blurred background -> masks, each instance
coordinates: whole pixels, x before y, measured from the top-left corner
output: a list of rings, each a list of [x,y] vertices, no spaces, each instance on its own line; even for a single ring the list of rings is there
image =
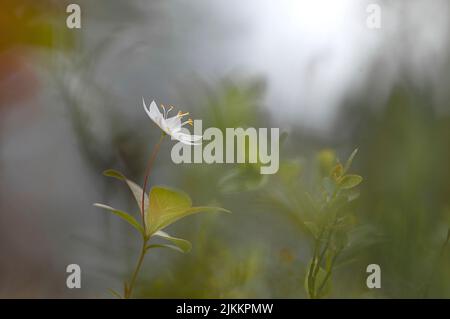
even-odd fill
[[[120,289],[133,267],[139,250],[139,237],[123,222],[91,205],[99,201],[133,213],[138,211],[125,186],[100,174],[107,168],[119,169],[138,184],[142,183],[145,163],[160,133],[142,110],[141,97],[190,112],[194,119],[203,119],[203,127],[279,127],[283,134],[278,175],[262,176],[254,165],[174,165],[170,159],[171,142],[166,142],[161,149],[150,183],[168,185],[186,190],[197,204],[217,204],[234,212],[230,215],[202,215],[190,217],[170,227],[170,233],[192,241],[193,251],[185,255],[158,249],[148,254],[137,285],[136,297],[227,298],[307,298],[303,281],[311,254],[311,238],[305,230],[303,194],[317,191],[321,168],[340,157],[343,162],[355,148],[359,149],[351,170],[364,178],[352,215],[358,225],[351,234],[352,257],[334,270],[329,298],[450,298],[450,255],[447,234],[450,224],[450,6],[449,0],[372,1],[350,0],[328,1],[321,0],[179,1],[80,0],[82,29],[66,28],[66,6],[73,1],[0,0],[0,297],[47,298],[111,297],[107,288]],[[370,290],[366,285],[366,265],[374,263],[382,266],[382,288]],[[82,270],[82,289],[66,288],[66,265],[78,263]],[[367,6],[373,2],[381,7],[381,29],[367,28]]]

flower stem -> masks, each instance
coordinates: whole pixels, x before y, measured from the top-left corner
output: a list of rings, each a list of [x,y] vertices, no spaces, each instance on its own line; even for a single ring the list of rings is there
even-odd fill
[[[136,267],[131,278],[129,286],[127,287],[125,292],[124,293],[125,300],[131,297],[136,279],[143,262],[145,256],[146,250],[147,239],[144,238],[140,254],[137,262]]]
[[[133,273],[130,281],[129,286],[125,286],[124,297],[127,299],[131,297],[133,292],[134,286],[145,256],[147,250],[146,246],[149,239],[146,232],[145,213],[145,197],[148,181],[151,171],[154,162],[158,153],[163,140],[166,134],[164,132],[160,138],[158,142],[154,147],[146,168],[145,173],[144,181],[142,189],[141,208],[141,212],[142,224],[144,231],[142,238],[142,246],[135,269]]]
[[[147,165],[145,173],[144,181],[142,189],[141,208],[141,213],[142,223],[144,230],[144,234],[146,229],[145,218],[145,195],[148,181],[151,171],[154,162],[158,153],[163,140],[166,134],[164,133],[163,133],[160,138],[158,142],[154,147],[150,158]]]

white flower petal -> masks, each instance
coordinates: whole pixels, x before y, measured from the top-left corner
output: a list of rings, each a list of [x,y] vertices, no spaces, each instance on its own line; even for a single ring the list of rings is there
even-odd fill
[[[202,138],[202,136],[200,135],[189,135],[191,139],[191,141],[195,142],[201,140]]]
[[[177,132],[172,134],[172,137],[177,140],[185,144],[190,145],[201,145],[201,143],[194,143],[202,138],[202,136],[186,134],[181,132]]]
[[[152,101],[152,102],[149,109],[149,115],[151,119],[160,124],[162,124],[161,123],[163,119],[163,115],[159,110],[155,101]]]
[[[201,145],[201,143],[191,142],[189,141],[179,140],[179,142],[184,144],[187,145],[192,145],[196,146]]]
[[[202,136],[192,135],[180,132],[178,132],[173,135],[178,139],[183,139],[183,140],[192,142],[193,141],[197,141],[202,138]]]
[[[143,97],[143,105],[144,109],[151,120],[155,122],[165,133],[169,135],[174,139],[188,145],[201,145],[201,143],[194,143],[201,140],[203,136],[197,135],[193,135],[182,132],[183,128],[183,124],[181,120],[182,116],[174,116],[170,118],[166,119],[159,109],[157,105],[153,100],[148,108]],[[185,130],[185,131],[189,133],[189,130]],[[183,114],[186,115],[187,113]]]
[[[165,131],[165,130],[163,127],[163,122],[164,120],[163,115],[159,110],[154,100],[151,102],[149,109],[145,103],[144,97],[143,99],[143,103],[144,109],[151,120],[155,122],[159,127]]]
[[[142,98],[143,104],[144,109],[148,116],[152,119],[152,117],[150,112],[145,102],[144,98]]]
[[[181,118],[177,116],[173,116],[173,117],[166,119],[165,122],[168,128],[173,132],[179,131],[181,128]]]

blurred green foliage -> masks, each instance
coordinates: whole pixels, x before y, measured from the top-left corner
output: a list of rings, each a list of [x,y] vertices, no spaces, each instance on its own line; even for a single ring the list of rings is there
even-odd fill
[[[260,175],[259,164],[201,164],[177,166],[169,161],[157,161],[152,185],[163,182],[188,191],[193,201],[230,209],[234,213],[226,218],[210,215],[170,225],[169,230],[195,243],[188,255],[172,254],[164,249],[152,251],[144,265],[135,293],[137,297],[209,298],[450,298],[450,114],[450,56],[440,80],[420,87],[405,78],[386,95],[371,92],[379,78],[376,71],[366,87],[356,87],[357,93],[346,102],[331,132],[324,134],[297,126],[281,129],[282,135],[279,172],[273,176]],[[122,189],[99,177],[99,172],[112,166],[123,171],[133,180],[141,182],[146,158],[159,132],[147,129],[151,124],[128,117],[126,112],[141,112],[140,108],[111,87],[103,86],[101,62],[110,52],[114,63],[128,62],[128,56],[118,59],[123,39],[141,38],[132,33],[118,36],[121,30],[148,21],[166,20],[164,1],[156,1],[147,13],[131,2],[111,0],[105,5],[80,2],[92,26],[92,32],[70,31],[65,27],[65,1],[3,0],[0,15],[0,28],[3,32],[0,41],[0,79],[9,79],[24,67],[29,48],[38,48],[37,52],[49,50],[50,71],[73,131],[79,152],[104,202],[112,202],[129,211],[136,206],[132,196],[122,196]],[[275,125],[264,107],[265,80],[260,78],[242,78],[233,75],[216,81],[190,81],[187,91],[177,87],[183,107],[202,119],[204,127],[217,127],[223,131],[228,127],[271,127]],[[127,275],[135,264],[127,262],[135,257],[135,235],[127,224],[114,227],[114,217],[106,214],[100,217],[93,212],[91,222],[101,218],[95,240],[85,239],[91,249],[84,249],[90,260],[100,256],[101,262],[94,270],[107,276],[112,284]],[[148,45],[152,56],[164,55],[166,49],[177,49],[175,30],[168,19],[168,24],[144,26],[145,33],[156,34]],[[380,264],[382,273],[382,289],[368,289],[366,267],[373,263]],[[18,85],[35,73],[26,71],[24,76],[0,92],[0,105],[11,106],[10,91],[27,92]],[[92,204],[79,198],[79,206],[67,207],[67,214],[75,215]],[[187,252],[190,244],[177,238],[166,238],[174,247]],[[109,286],[88,288],[85,296],[97,296]],[[138,228],[136,220],[113,208],[114,213]],[[359,152],[350,165],[337,159],[347,159],[356,146]],[[141,49],[142,43],[126,43],[128,49]],[[34,287],[33,296],[40,293],[40,287]],[[2,272],[2,279],[10,279]]]
[[[447,163],[450,158],[448,146],[450,121],[446,117],[435,115],[428,109],[427,100],[413,99],[413,93],[400,91],[394,93],[385,109],[381,111],[364,108],[352,111],[364,129],[350,125],[345,130],[358,130],[344,145],[359,146],[358,154],[341,163],[335,150],[321,147],[327,144],[338,150],[341,144],[314,137],[315,149],[308,146],[305,152],[297,151],[303,145],[294,138],[298,131],[283,137],[279,173],[269,177],[260,176],[257,165],[242,164],[177,166],[176,185],[189,190],[194,199],[224,206],[235,212],[227,221],[213,218],[195,222],[188,228],[182,222],[175,230],[196,243],[193,250],[184,259],[161,252],[146,262],[136,293],[142,297],[213,298],[298,297],[302,298],[347,297],[365,298],[380,297],[444,297],[449,295],[449,261],[446,237],[449,225],[449,172]],[[205,104],[195,111],[204,116],[205,127],[214,126],[224,128],[230,125],[242,127],[267,125],[270,121],[259,108],[262,90],[258,81],[251,83],[218,82],[213,94],[208,92]],[[380,264],[382,271],[382,289],[371,290],[366,287],[366,266],[372,263]],[[235,103],[240,106],[227,109],[227,116],[218,116],[226,103]],[[354,171],[365,177],[360,185],[361,179]]]
[[[437,113],[449,105],[437,105],[430,92],[413,88],[394,90],[385,104],[376,100],[374,108],[363,97],[350,102],[336,122],[336,136],[329,137],[296,127],[282,137],[279,173],[270,177],[259,174],[259,164],[201,164],[177,166],[170,163],[156,163],[156,169],[163,168],[177,173],[168,173],[174,186],[188,190],[194,200],[228,208],[235,213],[227,221],[211,218],[206,223],[194,217],[188,228],[183,222],[174,226],[175,230],[196,243],[191,253],[183,258],[168,255],[163,251],[149,258],[143,269],[142,280],[135,293],[141,297],[187,297],[191,298],[224,297],[352,297],[361,298],[384,297],[450,297],[450,261],[446,239],[450,217],[450,117],[444,112]],[[155,137],[142,134],[142,128],[122,116],[119,100],[93,80],[98,50],[108,47],[106,43],[80,58],[74,58],[74,69],[79,70],[82,81],[95,95],[97,108],[84,108],[86,96],[72,91],[63,79],[57,77],[80,148],[93,175],[108,167],[118,167],[135,180],[141,179],[145,154],[149,151],[147,142]],[[272,127],[272,123],[262,104],[266,84],[260,79],[227,79],[201,84],[180,95],[182,101],[189,101],[187,109],[203,120],[203,127],[217,127],[222,130],[228,127]],[[365,285],[367,264],[378,263],[382,270],[382,289],[370,291]],[[344,162],[339,167],[338,154],[347,157],[356,145],[360,149],[348,177],[341,176],[347,170]],[[330,201],[338,185],[341,189],[338,209],[324,208]],[[104,200],[115,197],[117,190],[104,183]],[[107,132],[100,136],[93,130],[100,122]],[[342,215],[335,226],[333,217],[342,210]],[[355,187],[360,181],[353,171],[364,177],[364,182]],[[122,251],[123,255],[129,257],[129,251]],[[114,262],[106,256],[107,263]],[[107,112],[98,111],[107,107]]]
[[[361,121],[359,125],[367,127],[359,134],[355,136],[361,146],[362,155],[360,168],[367,181],[362,193],[361,209],[367,221],[382,232],[385,238],[384,242],[366,253],[366,261],[377,261],[383,269],[384,286],[378,295],[397,298],[450,297],[450,275],[448,247],[438,259],[449,225],[448,214],[450,187],[449,181],[450,175],[449,165],[450,161],[450,118],[446,115],[437,113],[438,107],[429,94],[405,87],[394,91],[385,107],[376,113],[367,109],[354,110]]]

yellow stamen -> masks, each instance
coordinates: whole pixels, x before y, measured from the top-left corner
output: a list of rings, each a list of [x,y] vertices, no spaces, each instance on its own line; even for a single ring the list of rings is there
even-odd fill
[[[191,125],[192,127],[193,125],[193,120],[192,119],[188,119],[188,120],[182,123],[181,125],[183,126],[187,124]]]
[[[177,115],[177,116],[181,118],[182,117],[187,116],[185,115],[189,115],[189,112],[184,113],[180,111],[179,111]]]

